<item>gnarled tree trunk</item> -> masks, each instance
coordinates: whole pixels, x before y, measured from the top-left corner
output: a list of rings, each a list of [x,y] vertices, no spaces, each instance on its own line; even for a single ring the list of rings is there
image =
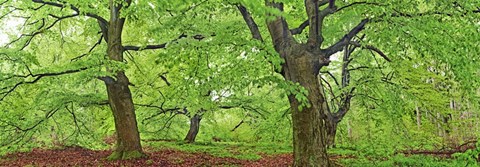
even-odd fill
[[[293,44],[290,48],[286,48],[284,56],[286,58],[286,62],[284,65],[284,75],[286,79],[295,83],[299,83],[303,87],[308,90],[308,100],[311,107],[303,107],[303,110],[298,110],[301,104],[295,97],[295,95],[289,95],[290,106],[292,110],[293,130],[294,162],[294,166],[332,166],[327,154],[326,139],[326,126],[325,121],[327,109],[323,92],[322,85],[318,82],[317,73],[320,65],[317,58],[308,50],[308,46],[304,44]]]
[[[104,77],[103,79],[105,82],[107,89],[109,103],[114,117],[117,139],[117,143],[115,151],[107,159],[128,159],[144,157],[145,155],[141,147],[135,112],[131,92],[129,88],[129,80],[123,71],[116,71],[115,79],[110,77]],[[108,43],[107,54],[110,59],[121,62],[123,61],[123,49],[121,37],[125,19],[120,17],[120,10],[123,6],[114,2],[114,0],[110,0],[110,19],[108,27],[108,34],[104,34]],[[131,1],[127,1],[128,5]]]
[[[107,83],[107,89],[110,107],[111,107],[114,118],[117,138],[116,149],[109,157],[109,159],[129,159],[142,157],[144,156],[140,142],[139,133],[137,127],[137,123],[131,93],[128,87],[128,80],[124,73],[125,72],[117,72],[117,80],[112,83]]]
[[[344,36],[344,37],[334,44],[329,46],[325,49],[321,49],[323,39],[322,30],[324,18],[328,15],[335,13],[336,9],[335,1],[304,0],[308,20],[302,23],[300,27],[290,30],[288,24],[283,16],[277,15],[267,19],[267,25],[272,42],[276,51],[285,61],[282,65],[282,71],[280,72],[286,80],[299,84],[309,91],[307,98],[309,105],[298,108],[303,105],[296,98],[293,94],[288,95],[292,112],[293,128],[294,166],[334,166],[328,158],[326,149],[327,131],[327,127],[326,123],[331,115],[328,109],[323,89],[323,85],[319,82],[318,73],[321,68],[328,65],[330,56],[340,51],[347,46],[350,40],[361,31],[369,20],[365,19]],[[250,30],[253,38],[262,41],[263,39],[257,25],[249,13],[244,6],[238,5],[238,8]],[[295,34],[300,34],[308,24],[309,30],[308,39],[306,43],[300,43],[292,37]],[[284,7],[282,2],[275,2],[275,0],[265,0],[265,4],[282,12]],[[328,6],[323,9],[319,9],[319,6]]]
[[[201,115],[197,114],[194,114],[194,116],[190,118],[190,127],[188,132],[184,140],[188,142],[188,143],[192,143],[195,142],[196,137],[199,131],[201,118]]]

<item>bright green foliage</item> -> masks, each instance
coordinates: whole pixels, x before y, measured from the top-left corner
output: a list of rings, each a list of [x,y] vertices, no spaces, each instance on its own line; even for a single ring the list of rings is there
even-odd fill
[[[267,14],[283,15],[294,29],[306,19],[303,1],[284,0],[285,13],[264,6],[264,1],[252,0],[221,1],[217,0],[159,1],[136,1],[121,14],[127,18],[123,37],[124,45],[134,45],[144,48],[148,45],[166,43],[166,48],[159,50],[127,51],[125,55],[126,60],[120,63],[106,60],[106,45],[100,36],[97,20],[84,16],[88,13],[108,18],[108,4],[102,1],[86,0],[64,1],[79,8],[81,15],[58,21],[56,17],[72,15],[70,8],[43,7],[30,1],[10,0],[0,7],[0,16],[7,14],[13,5],[20,9],[1,19],[3,25],[15,15],[29,19],[18,18],[21,27],[0,28],[14,41],[18,38],[18,33],[25,34],[17,41],[0,49],[0,154],[16,151],[26,151],[34,147],[50,148],[77,145],[94,149],[111,148],[102,140],[114,134],[113,119],[109,111],[104,84],[97,77],[112,75],[105,69],[124,69],[129,77],[141,135],[144,140],[163,139],[182,140],[188,130],[188,118],[180,113],[185,108],[192,114],[205,111],[198,137],[200,143],[186,146],[181,142],[157,144],[164,147],[186,150],[205,150],[214,155],[247,159],[259,159],[255,152],[275,149],[283,153],[290,149],[292,134],[290,111],[286,94],[295,94],[297,99],[305,101],[308,92],[297,84],[285,82],[278,74],[284,61],[273,51],[269,37],[262,43],[253,39],[235,5],[239,3],[247,7],[257,21],[262,34],[269,34],[262,21],[269,19]],[[351,68],[351,84],[343,89],[334,87],[331,93],[337,95],[355,87],[355,95],[349,112],[339,125],[337,140],[340,147],[352,147],[359,159],[345,159],[341,163],[362,166],[462,166],[475,164],[473,155],[478,155],[478,149],[456,155],[457,160],[443,160],[438,163],[436,158],[396,155],[396,151],[408,149],[436,149],[460,144],[478,137],[480,130],[477,126],[479,108],[480,31],[478,2],[474,0],[455,1],[451,0],[419,0],[408,2],[397,0],[367,1],[377,4],[358,4],[345,8],[324,20],[324,46],[335,43],[363,18],[372,18],[359,36],[365,35],[361,44],[376,46],[393,61],[388,62],[376,53],[360,48],[352,54]],[[340,56],[334,54],[331,64],[321,70],[332,72],[339,81]],[[245,146],[239,155],[224,151],[228,144]],[[299,41],[306,41],[308,28],[294,38]],[[360,1],[337,1],[339,7]],[[234,142],[258,142],[265,143],[260,145],[240,144]],[[334,79],[323,73],[323,78],[333,85]],[[212,143],[213,138],[222,139],[221,143]],[[158,143],[145,142],[153,147]],[[442,120],[446,117],[452,117],[446,122]],[[238,128],[231,132],[241,122]]]

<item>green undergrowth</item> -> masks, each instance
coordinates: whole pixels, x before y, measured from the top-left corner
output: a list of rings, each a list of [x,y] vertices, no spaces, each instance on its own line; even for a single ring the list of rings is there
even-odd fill
[[[246,160],[256,160],[260,159],[262,155],[271,155],[288,153],[292,153],[292,148],[289,144],[271,143],[250,143],[228,142],[204,142],[188,143],[181,141],[156,141],[152,142],[146,142],[144,145],[153,149],[170,149],[196,153],[205,153],[219,157],[228,157]],[[334,148],[328,150],[330,156],[344,166],[353,167],[402,166],[411,167],[409,166],[442,167],[451,167],[462,166],[467,167],[479,165],[475,163],[469,163],[463,160],[452,158],[453,159],[442,158],[425,155],[418,155],[406,156],[401,154],[395,155],[386,155],[384,156],[376,154],[367,154],[354,148]]]
[[[338,162],[344,166],[349,167],[389,167],[393,166],[404,167],[415,167],[419,166],[426,167],[456,167],[460,166],[465,167],[471,167],[480,166],[476,161],[467,161],[457,157],[459,156],[453,156],[453,158],[445,158],[437,157],[429,155],[416,155],[406,156],[402,154],[392,155],[366,154],[364,150],[360,151],[356,148],[334,148],[328,150],[330,156]]]
[[[350,158],[340,159],[340,163],[345,166],[354,167],[389,167],[393,166],[410,167],[422,166],[427,167],[456,167],[461,166],[463,167],[478,166],[478,164],[469,164],[464,161],[456,159],[448,159],[422,155],[405,156],[403,155],[397,155],[390,157],[368,157]]]
[[[228,157],[240,159],[245,160],[256,160],[260,159],[263,154],[267,155],[271,155],[287,153],[291,153],[292,147],[288,145],[284,144],[272,143],[253,143],[231,142],[203,142],[187,143],[183,141],[156,141],[152,142],[147,142],[143,145],[150,147],[154,149],[171,149],[183,151],[187,152],[200,153],[205,153],[210,154],[214,156],[221,157]]]

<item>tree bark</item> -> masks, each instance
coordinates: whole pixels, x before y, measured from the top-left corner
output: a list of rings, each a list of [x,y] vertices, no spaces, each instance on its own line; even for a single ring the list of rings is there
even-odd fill
[[[199,114],[195,114],[194,116],[190,118],[190,127],[188,132],[184,140],[188,142],[188,143],[192,143],[195,142],[196,137],[199,131],[200,126],[200,122],[202,118],[201,117]]]
[[[140,158],[145,156],[142,149],[137,124],[133,101],[130,89],[129,88],[129,81],[123,70],[115,71],[115,79],[107,77],[109,79],[104,79],[107,89],[109,103],[114,117],[117,139],[116,150],[107,158],[112,160],[119,159],[127,159]],[[108,36],[107,40],[108,46],[107,51],[108,57],[112,60],[122,62],[123,60],[123,49],[121,37],[125,19],[120,17],[120,9],[123,7],[119,4],[117,4],[112,0],[110,0],[110,19],[108,29]]]
[[[293,166],[333,166],[328,157],[326,144],[327,136],[327,127],[326,123],[330,120],[331,115],[327,105],[323,89],[323,85],[319,82],[318,73],[321,68],[328,65],[330,61],[329,57],[347,46],[350,40],[362,30],[369,19],[364,19],[337,42],[325,49],[321,49],[323,40],[322,31],[323,19],[336,11],[335,1],[332,0],[320,2],[316,0],[306,0],[304,1],[308,19],[308,23],[310,28],[307,43],[299,43],[292,37],[292,32],[296,33],[301,32],[306,25],[303,23],[299,29],[290,30],[287,22],[282,16],[274,15],[267,20],[267,26],[274,47],[276,51],[285,62],[282,65],[282,71],[280,72],[285,79],[294,83],[298,83],[308,91],[307,100],[309,105],[305,106],[292,94],[288,95],[289,100],[292,111],[293,132],[294,162]],[[249,15],[248,11],[243,9],[239,9],[246,23],[249,27],[255,39],[262,40],[261,35]],[[283,3],[272,0],[265,0],[266,5],[277,9],[283,13],[284,8]],[[320,11],[319,6],[330,4],[325,8]],[[347,98],[351,97],[347,94]]]
[[[327,147],[330,148],[334,148],[336,147],[335,140],[337,129],[338,123],[334,121],[326,121],[327,137]]]
[[[320,64],[318,64],[318,59],[315,54],[308,50],[309,47],[305,44],[292,44],[286,51],[284,55],[286,62],[284,65],[285,77],[288,80],[299,84],[309,91],[307,98],[311,107],[303,107],[303,110],[298,110],[301,104],[295,97],[295,95],[289,95],[290,106],[292,110],[293,130],[294,160],[294,166],[332,166],[327,154],[326,139],[326,116],[327,108],[322,86],[318,81],[317,74]]]
[[[308,90],[308,98],[309,107],[298,108],[303,104],[296,99],[294,94],[287,95],[288,97],[292,111],[293,132],[294,162],[293,166],[300,167],[310,166],[314,167],[321,166],[332,166],[327,154],[326,139],[326,126],[325,124],[327,109],[322,85],[318,81],[318,72],[322,66],[328,65],[328,60],[318,47],[313,47],[306,44],[300,44],[294,40],[286,22],[284,18],[277,16],[276,19],[267,22],[267,26],[275,49],[285,61],[282,65],[282,71],[281,73],[286,80],[299,84]],[[266,1],[267,5],[283,11],[283,4]]]

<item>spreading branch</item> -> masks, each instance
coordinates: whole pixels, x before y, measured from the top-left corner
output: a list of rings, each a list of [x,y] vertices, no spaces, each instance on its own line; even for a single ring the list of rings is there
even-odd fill
[[[308,19],[306,20],[299,25],[299,27],[295,28],[290,30],[291,34],[294,35],[301,34],[304,29],[308,26],[309,26],[309,21]],[[329,4],[329,0],[322,0],[318,2],[318,7],[325,6],[323,5]]]
[[[339,83],[332,73],[329,71],[320,71],[320,73],[325,73],[329,75],[334,81],[337,86],[339,86]]]
[[[29,84],[33,84],[37,82],[41,79],[45,77],[58,76],[62,75],[75,73],[87,70],[88,69],[92,67],[84,67],[77,69],[69,70],[58,72],[53,72],[37,74],[33,74],[30,72],[29,74],[25,75],[17,75],[14,77],[19,78],[24,78],[24,79],[28,78],[33,77],[33,80],[29,81],[25,81],[18,82],[14,85],[10,87],[9,86],[1,88],[0,91],[1,91],[0,94],[2,97],[0,98],[0,102],[1,101],[7,96],[11,93],[17,88],[22,85]]]
[[[162,43],[164,44],[154,45],[148,45],[144,47],[136,46],[130,46],[132,45],[124,46],[123,49],[126,50],[139,51],[143,50],[147,50],[164,49],[166,47],[167,43]]]
[[[385,13],[376,18],[372,19],[372,22],[379,22],[384,21],[384,17],[390,18],[392,17],[397,18],[401,17],[408,18],[422,17],[439,15],[437,16],[447,16],[451,17],[456,16],[465,17],[467,14],[472,13],[476,13],[474,14],[480,13],[480,7],[474,10],[468,9],[466,9],[462,6],[457,5],[453,4],[457,7],[461,7],[463,12],[453,13],[455,12],[435,11],[430,11],[419,13],[413,13],[403,12],[398,10],[394,10],[394,12],[390,13]]]
[[[366,45],[364,46],[357,42],[353,41],[352,40],[349,44],[359,47],[363,49],[367,49],[375,52],[378,54],[384,59],[389,62],[391,62],[391,59],[387,57],[385,53],[384,53],[379,49],[375,47],[370,45]]]
[[[32,2],[37,3],[39,3],[43,5],[47,5],[62,8],[69,8],[73,10],[78,14],[82,13],[79,9],[79,8],[71,4],[68,5],[59,3],[52,2],[41,0],[32,0]],[[99,21],[105,23],[103,24],[108,24],[108,21],[102,17],[98,15],[91,13],[85,13],[86,16],[97,19]]]
[[[172,43],[177,41],[180,39],[189,37],[187,36],[189,35],[181,34],[180,36],[175,39],[168,42],[156,45],[148,45],[141,47],[143,46],[137,46],[129,45],[123,46],[124,51],[132,50],[133,51],[151,50],[160,49],[165,49],[169,43]],[[191,38],[195,39],[200,41],[201,40],[205,39],[206,37],[202,35],[198,34],[196,35],[191,36]],[[215,34],[213,34],[209,36],[215,36]]]
[[[41,25],[33,32],[29,34],[23,34],[19,37],[16,39],[6,44],[5,47],[7,47],[25,37],[29,37],[28,38],[24,45],[19,49],[22,50],[30,44],[34,37],[42,33],[46,30],[48,30],[62,20],[78,16],[79,16],[83,13],[79,10],[79,8],[74,6],[74,5],[69,4],[69,5],[62,3],[53,2],[41,0],[32,0],[32,2],[41,4],[40,6],[35,8],[30,8],[33,10],[38,10],[45,6],[49,6],[61,8],[69,8],[76,12],[75,13],[70,15],[63,16],[59,16],[52,14],[48,14],[48,16],[55,18],[55,21],[48,25],[44,23],[46,18],[41,19]],[[97,19],[100,22],[106,25],[108,23],[105,19],[98,15],[91,13],[84,13],[84,15],[93,18]],[[6,1],[2,3],[6,3],[8,1]],[[20,8],[16,8],[14,9],[18,9]],[[36,22],[33,23],[37,23],[37,20]]]
[[[103,37],[103,36],[102,34],[95,44],[91,47],[87,53],[81,55],[71,59],[71,61],[75,61],[89,54],[99,45],[100,45]]]
[[[307,20],[305,21],[302,23],[301,23],[299,27],[295,28],[290,30],[291,34],[294,35],[301,34],[304,29],[308,26],[309,26],[309,21]]]
[[[340,11],[344,9],[358,5],[365,5],[380,6],[384,6],[383,4],[374,2],[369,2],[364,1],[360,2],[353,2],[344,6],[343,6],[337,9],[339,10],[336,11]]]
[[[24,128],[20,126],[13,123],[13,122],[2,120],[0,120],[0,122],[8,125],[13,127],[18,131],[27,132],[34,129],[44,122],[45,121],[52,117],[61,107],[62,106],[60,106],[48,111],[46,111],[45,118],[41,119],[31,126]]]
[[[258,40],[263,41],[263,39],[257,24],[256,23],[251,15],[243,5],[236,5],[248,27],[249,28],[253,38]]]
[[[367,19],[364,19],[347,34],[341,39],[336,43],[324,50],[323,50],[326,56],[328,57],[340,51],[346,46],[348,45],[352,38],[356,35],[362,30],[363,30],[365,26],[369,21],[368,17]]]
[[[18,42],[21,39],[25,37],[28,37],[27,41],[24,44],[20,49],[21,50],[22,50],[28,46],[30,44],[34,37],[42,33],[46,30],[48,30],[50,29],[59,22],[65,19],[74,17],[80,15],[78,14],[71,14],[73,15],[61,16],[63,17],[49,15],[52,17],[56,18],[57,19],[50,24],[49,25],[45,24],[45,18],[41,19],[40,26],[33,32],[29,34],[23,34],[21,35],[16,39],[6,44],[5,47],[8,47],[14,43]]]

